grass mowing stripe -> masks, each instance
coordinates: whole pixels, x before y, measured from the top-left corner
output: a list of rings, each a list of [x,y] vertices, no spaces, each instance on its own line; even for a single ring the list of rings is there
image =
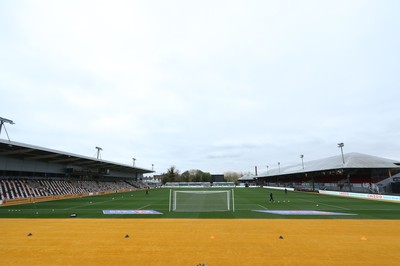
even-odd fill
[[[235,188],[235,212],[230,211],[220,212],[169,212],[169,189],[152,189],[147,196],[144,191],[138,191],[85,197],[20,205],[6,206],[0,206],[0,218],[69,218],[72,211],[80,218],[109,218],[103,214],[101,210],[112,210],[129,209],[129,210],[150,208],[156,211],[163,212],[156,218],[186,218],[195,219],[199,218],[248,219],[277,219],[278,215],[251,211],[257,209],[280,210],[320,210],[333,211],[342,210],[358,215],[349,217],[335,217],[307,216],[285,217],[285,219],[395,219],[400,220],[400,204],[387,202],[338,197],[313,193],[293,192],[284,193],[284,192],[262,188]],[[114,218],[155,218],[150,215],[141,215],[136,217],[116,216]],[[275,203],[269,203],[269,192],[274,194]],[[12,211],[17,209],[22,211]]]
[[[346,210],[353,210],[348,208],[347,208],[333,205],[319,202],[308,200],[304,199],[300,199],[307,202],[309,202],[320,205],[324,205],[330,207],[341,209]]]
[[[68,210],[78,208],[78,207],[91,206],[98,204],[103,203],[114,201],[114,199],[110,199],[112,200],[108,200],[95,202],[94,203],[92,202],[80,205],[67,208],[64,208],[64,210]]]

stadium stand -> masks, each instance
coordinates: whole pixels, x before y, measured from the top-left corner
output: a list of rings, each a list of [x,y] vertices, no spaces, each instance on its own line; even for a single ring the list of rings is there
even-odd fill
[[[0,204],[9,203],[15,204],[36,201],[49,200],[83,196],[133,190],[148,187],[141,182],[144,174],[154,172],[150,170],[130,165],[122,164],[104,160],[51,149],[13,141],[0,139]]]
[[[260,185],[279,187],[290,187],[297,190],[308,191],[328,190],[350,192],[373,193],[396,193],[392,188],[396,181],[391,177],[400,172],[400,163],[399,161],[358,153],[344,154],[344,158],[340,155],[322,159],[306,162],[304,166],[300,164],[285,166],[281,166],[268,171],[257,176],[253,176],[242,181]]]
[[[79,180],[66,180],[46,178],[41,179],[37,178],[33,179],[29,178],[17,178],[19,179],[3,177],[4,178],[0,178],[0,200],[9,200],[25,198],[30,198],[50,196],[85,194],[102,192],[134,190],[141,187],[136,181],[136,185],[122,180],[116,181],[109,181]]]

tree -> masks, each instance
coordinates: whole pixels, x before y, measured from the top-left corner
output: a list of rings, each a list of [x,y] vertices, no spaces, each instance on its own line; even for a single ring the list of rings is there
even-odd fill
[[[180,180],[180,176],[179,171],[175,166],[170,166],[172,167],[168,168],[166,173],[162,174],[162,183],[165,184],[167,182],[176,182]]]
[[[181,181],[184,182],[190,182],[192,181],[190,172],[188,171],[186,171],[182,173],[181,176]]]
[[[235,182],[233,183],[237,184],[240,182],[238,181],[241,176],[241,174],[236,172],[225,172],[224,175],[225,180],[228,182]]]
[[[181,178],[182,182],[210,182],[211,180],[211,174],[206,172],[202,172],[201,170],[195,169],[191,169],[193,170],[188,170],[182,173]]]
[[[201,172],[202,174],[201,181],[204,182],[211,182],[211,174],[207,172]]]

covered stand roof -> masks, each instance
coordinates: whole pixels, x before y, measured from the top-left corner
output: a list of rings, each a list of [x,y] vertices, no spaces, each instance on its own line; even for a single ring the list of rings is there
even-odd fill
[[[323,171],[333,170],[362,168],[377,169],[391,169],[400,168],[400,161],[393,160],[369,155],[358,153],[351,153],[344,154],[344,163],[341,155],[326,158],[307,162],[304,162],[304,170],[301,163],[294,165],[272,169],[267,172],[262,173],[257,177],[262,177],[282,175]]]
[[[248,173],[244,175],[237,180],[242,181],[252,181],[256,179],[256,176],[251,174],[252,173]]]
[[[135,167],[129,165],[121,164],[94,158],[79,155],[50,149],[22,143],[0,139],[0,156],[4,156],[22,160],[36,160],[49,163],[60,164],[65,164],[94,169],[106,169],[130,173],[150,173],[154,172],[151,170]]]

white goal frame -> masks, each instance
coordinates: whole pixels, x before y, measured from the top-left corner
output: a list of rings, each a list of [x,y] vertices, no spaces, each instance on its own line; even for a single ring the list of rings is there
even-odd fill
[[[235,204],[234,189],[230,190],[180,190],[176,190],[170,189],[169,202],[169,212],[174,211],[176,211],[176,206],[177,202],[176,197],[177,199],[177,193],[199,194],[207,194],[222,193],[226,193],[227,195],[227,210],[222,210],[225,211],[230,211],[235,212]],[[214,212],[211,210],[207,211],[204,212]]]

